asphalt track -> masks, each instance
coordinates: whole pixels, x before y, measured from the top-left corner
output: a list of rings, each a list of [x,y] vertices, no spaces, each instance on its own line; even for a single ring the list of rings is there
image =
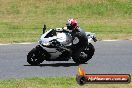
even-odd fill
[[[60,61],[62,62],[50,61],[52,62],[45,61],[39,66],[30,66],[26,61],[26,57],[27,53],[37,44],[11,44],[9,45],[0,45],[0,79],[9,79],[16,78],[35,77],[52,77],[71,76],[75,76],[77,72],[78,65],[73,62],[72,60],[68,61]],[[102,73],[106,74],[110,73],[114,73],[118,74],[123,73],[132,73],[132,41],[126,40],[122,40],[124,41],[97,41],[99,42],[92,44],[94,45],[96,50],[95,54],[91,60],[87,63],[82,65],[82,66],[86,71],[86,72],[90,74],[93,73]]]

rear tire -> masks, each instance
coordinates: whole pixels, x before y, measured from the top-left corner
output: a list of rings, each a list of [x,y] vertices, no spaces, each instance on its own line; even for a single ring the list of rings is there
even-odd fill
[[[41,56],[39,50],[35,49],[37,48],[34,48],[28,53],[27,58],[27,62],[31,65],[38,65],[43,62],[42,54]]]
[[[82,52],[81,52],[79,57],[72,57],[74,62],[80,64],[86,63],[87,61],[91,59],[94,54],[95,50],[94,46],[90,43],[89,44],[86,49]]]
[[[94,46],[90,43],[89,44],[85,50],[84,52],[89,56],[87,58],[90,60],[94,54],[95,50]]]

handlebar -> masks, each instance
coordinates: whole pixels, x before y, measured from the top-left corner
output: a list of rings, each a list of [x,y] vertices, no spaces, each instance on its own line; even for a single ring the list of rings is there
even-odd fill
[[[55,39],[54,39],[50,41],[50,45],[55,46],[61,46],[60,42],[59,42]]]

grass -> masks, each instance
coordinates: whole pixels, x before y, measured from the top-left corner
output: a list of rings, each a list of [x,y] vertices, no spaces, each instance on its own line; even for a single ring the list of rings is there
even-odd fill
[[[58,77],[50,78],[41,78],[35,77],[33,78],[24,78],[20,79],[4,80],[0,80],[0,88],[130,88],[132,87],[132,83],[128,84],[86,84],[82,86],[81,86],[78,84],[77,83],[74,77],[60,77],[56,78]]]
[[[65,26],[65,21],[71,17],[72,17],[76,18],[80,26],[87,31],[95,32],[96,33],[98,38],[101,39],[128,39],[132,38],[132,1],[130,0],[0,0],[0,43],[4,43],[25,42],[36,42],[42,32],[42,30],[43,24],[47,24],[49,29],[50,28],[61,27]]]

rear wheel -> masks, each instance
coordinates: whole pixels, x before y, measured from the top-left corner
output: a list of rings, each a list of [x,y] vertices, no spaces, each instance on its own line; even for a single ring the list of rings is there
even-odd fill
[[[28,53],[27,58],[27,62],[32,65],[38,65],[43,62],[43,58],[40,52],[38,52],[40,51],[35,48],[34,48]]]
[[[81,64],[85,63],[89,60],[91,59],[94,54],[95,50],[94,46],[90,43],[89,44],[85,50],[80,53],[79,57],[72,57],[74,62]]]
[[[90,43],[89,44],[85,50],[83,51],[87,54],[87,58],[90,60],[94,54],[95,50],[94,46]]]

